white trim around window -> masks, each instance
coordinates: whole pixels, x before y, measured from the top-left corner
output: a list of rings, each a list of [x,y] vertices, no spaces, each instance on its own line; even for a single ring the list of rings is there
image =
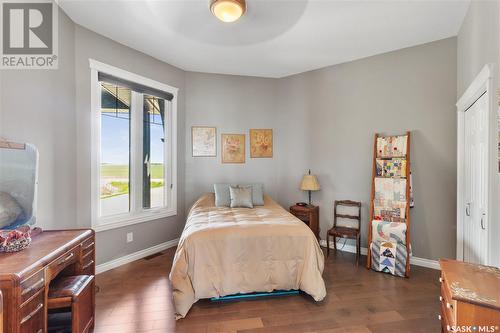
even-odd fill
[[[98,232],[177,215],[177,102],[178,88],[173,87],[104,63],[89,58],[91,85],[91,200],[92,228]],[[101,127],[101,92],[98,76],[100,72],[125,80],[172,94],[173,98],[170,103],[166,103],[165,118],[166,125],[165,129],[167,142],[164,147],[165,187],[165,198],[167,206],[160,208],[143,209],[136,190],[130,191],[130,212],[103,217],[100,217],[100,159],[101,153],[100,149]],[[132,111],[131,118],[131,142],[136,144],[130,149],[131,159],[130,171],[131,177],[130,182],[137,188],[142,172],[137,162],[137,154],[142,152],[142,148],[137,145],[139,141],[137,137],[140,131],[132,129],[142,124],[142,116],[134,115]],[[142,101],[136,93],[132,91],[131,104],[142,110]]]

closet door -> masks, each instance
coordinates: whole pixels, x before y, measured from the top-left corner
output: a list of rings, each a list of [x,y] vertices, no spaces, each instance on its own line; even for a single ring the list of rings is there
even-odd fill
[[[488,170],[487,161],[487,137],[488,133],[487,124],[487,106],[486,95],[482,95],[465,113],[465,125],[464,129],[465,133],[465,205],[464,236],[464,261],[474,263],[483,264],[487,264],[487,221],[486,217],[487,211],[487,174]]]

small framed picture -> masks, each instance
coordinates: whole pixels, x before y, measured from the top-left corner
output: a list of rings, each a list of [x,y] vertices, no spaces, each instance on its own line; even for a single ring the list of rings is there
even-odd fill
[[[194,126],[191,128],[192,132],[192,157],[213,157],[217,156],[217,152],[216,139],[217,138],[216,131],[216,127],[200,126]]]
[[[273,129],[250,129],[250,158],[273,158]]]
[[[245,163],[245,134],[221,134],[222,148],[222,163]]]

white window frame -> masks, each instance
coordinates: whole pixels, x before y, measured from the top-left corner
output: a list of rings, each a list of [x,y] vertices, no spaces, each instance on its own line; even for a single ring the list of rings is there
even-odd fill
[[[92,228],[97,232],[103,231],[177,215],[177,102],[178,88],[164,84],[119,68],[102,63],[93,59],[89,59],[91,82],[91,210]],[[136,83],[172,94],[173,98],[165,113],[166,124],[165,128],[166,134],[166,141],[164,154],[165,158],[165,197],[167,206],[163,207],[144,209],[142,205],[142,200],[133,194],[139,193],[135,190],[130,191],[130,211],[126,213],[100,217],[100,174],[101,102],[101,91],[98,76],[99,72],[108,74],[118,78]],[[137,138],[142,129],[142,112],[137,113],[131,112],[131,143],[135,142],[136,146],[131,148],[130,155],[131,162],[130,173],[131,188],[142,188],[142,169],[136,162],[139,151],[142,158],[142,141]],[[131,99],[131,105],[135,105],[134,109],[142,110],[143,99],[138,98],[139,93],[132,92]]]

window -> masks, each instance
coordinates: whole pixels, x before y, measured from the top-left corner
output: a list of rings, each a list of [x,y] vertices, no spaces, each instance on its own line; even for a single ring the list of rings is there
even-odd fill
[[[177,89],[114,67],[90,60],[92,89],[92,226],[97,231],[101,231],[169,216],[176,215],[176,99]]]

